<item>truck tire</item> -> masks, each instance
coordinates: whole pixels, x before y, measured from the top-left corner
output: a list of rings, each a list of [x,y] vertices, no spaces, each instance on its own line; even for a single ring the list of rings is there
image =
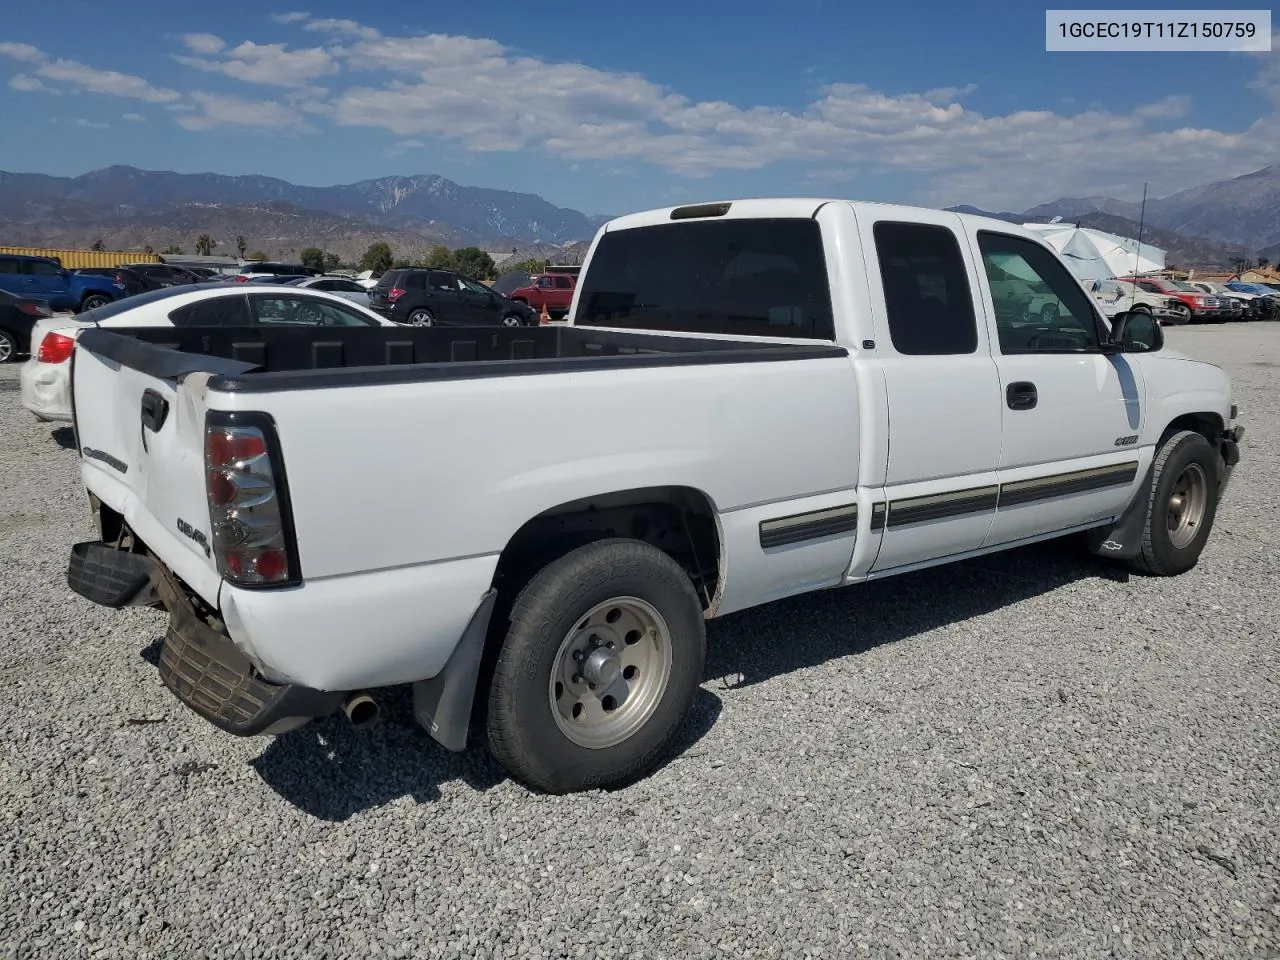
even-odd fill
[[[490,683],[486,724],[489,750],[515,780],[551,794],[622,786],[641,778],[659,764],[684,720],[700,681],[705,659],[705,621],[689,575],[670,556],[642,541],[611,538],[581,546],[542,568],[516,598]]]
[[[84,312],[88,310],[97,308],[106,304],[112,302],[110,297],[103,294],[88,294],[81,303],[79,312]]]
[[[1168,436],[1156,452],[1146,520],[1140,554],[1129,562],[1136,571],[1157,576],[1174,576],[1192,569],[1197,563],[1215,520],[1222,466],[1218,454],[1202,434],[1192,431],[1179,431]]]

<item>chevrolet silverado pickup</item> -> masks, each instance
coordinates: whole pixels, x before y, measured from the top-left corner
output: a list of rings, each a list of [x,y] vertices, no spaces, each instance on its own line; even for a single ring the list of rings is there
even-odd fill
[[[230,734],[280,734],[339,710],[360,725],[375,717],[377,689],[411,684],[416,719],[447,749],[462,750],[474,730],[515,779],[550,793],[619,786],[647,774],[669,748],[703,676],[706,620],[793,595],[849,585],[1067,534],[1152,576],[1180,575],[1199,561],[1243,434],[1224,371],[1168,350],[1150,313],[1106,317],[1049,246],[1013,224],[947,212],[840,200],[753,199],[654,210],[609,221],[593,239],[565,327],[88,330],[76,341],[72,409],[83,478],[99,537],[72,548],[67,581],[77,593],[104,606],[152,606],[169,612],[159,677],[182,703]],[[1004,303],[1016,288],[1036,297],[1037,310]]]

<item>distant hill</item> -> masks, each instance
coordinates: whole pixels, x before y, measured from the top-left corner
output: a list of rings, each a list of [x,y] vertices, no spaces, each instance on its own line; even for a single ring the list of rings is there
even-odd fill
[[[465,186],[436,175],[389,177],[330,187],[300,186],[272,177],[147,171],[127,166],[113,166],[72,178],[0,172],[0,215],[9,218],[31,200],[70,201],[113,210],[122,217],[200,204],[221,207],[244,207],[281,201],[294,207],[430,235],[453,235],[475,243],[503,238],[552,243],[590,239],[603,219],[556,206],[536,195]]]

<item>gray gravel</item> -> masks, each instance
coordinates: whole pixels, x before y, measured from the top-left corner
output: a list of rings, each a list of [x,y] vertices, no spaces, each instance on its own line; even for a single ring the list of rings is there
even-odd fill
[[[406,697],[392,698],[387,720],[370,732],[325,720],[278,741],[231,739],[184,710],[160,685],[153,663],[164,622],[154,611],[108,612],[74,598],[63,581],[68,545],[91,534],[74,458],[19,407],[15,366],[0,369],[0,939],[11,957],[1144,957],[1272,957],[1280,955],[1280,570],[1276,467],[1280,446],[1280,323],[1170,330],[1172,345],[1228,367],[1249,429],[1243,461],[1200,567],[1179,579],[1130,579],[1051,544],[733,616],[713,625],[710,670],[681,754],[645,782],[622,792],[547,799],[511,784],[481,750],[450,756],[413,725]]]

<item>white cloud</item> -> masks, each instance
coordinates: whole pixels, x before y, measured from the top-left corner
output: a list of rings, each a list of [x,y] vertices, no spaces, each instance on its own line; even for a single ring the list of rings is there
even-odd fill
[[[84,128],[102,130],[111,128],[109,123],[94,121],[84,118],[80,118],[75,121],[76,126]]]
[[[146,118],[139,114],[130,112],[122,114],[122,119],[129,122],[145,122]]]
[[[308,20],[311,15],[307,12],[290,12],[282,14],[272,14],[271,19],[280,24],[291,24]]]
[[[299,116],[297,112],[289,107],[274,101],[253,101],[233,96],[203,92],[193,92],[190,97],[200,111],[179,116],[176,122],[187,130],[200,131],[226,126],[270,129],[286,133],[312,132],[315,128]]]
[[[26,74],[19,73],[14,75],[9,81],[8,86],[13,89],[22,92],[42,92],[57,93],[37,78]]]
[[[288,50],[285,44],[261,44],[247,41],[226,52],[224,60],[212,60],[178,54],[173,58],[183,64],[208,72],[220,73],[245,82],[274,86],[301,87],[322,76],[336,72],[339,68],[331,55],[323,48],[311,48]]]
[[[355,37],[367,40],[378,39],[381,35],[377,29],[363,25],[349,19],[318,19],[307,23],[303,29],[310,31],[326,32]]]
[[[42,62],[36,71],[40,77],[64,83],[81,90],[108,95],[137,99],[154,103],[163,103],[179,100],[180,94],[175,91],[155,86],[140,77],[111,70],[100,70],[75,61],[63,59]]]
[[[45,54],[37,48],[29,44],[12,42],[0,42],[0,55],[25,62],[34,63],[45,59]]]
[[[184,34],[182,40],[183,44],[194,53],[205,55],[217,54],[226,47],[226,42],[216,35],[205,33]]]

